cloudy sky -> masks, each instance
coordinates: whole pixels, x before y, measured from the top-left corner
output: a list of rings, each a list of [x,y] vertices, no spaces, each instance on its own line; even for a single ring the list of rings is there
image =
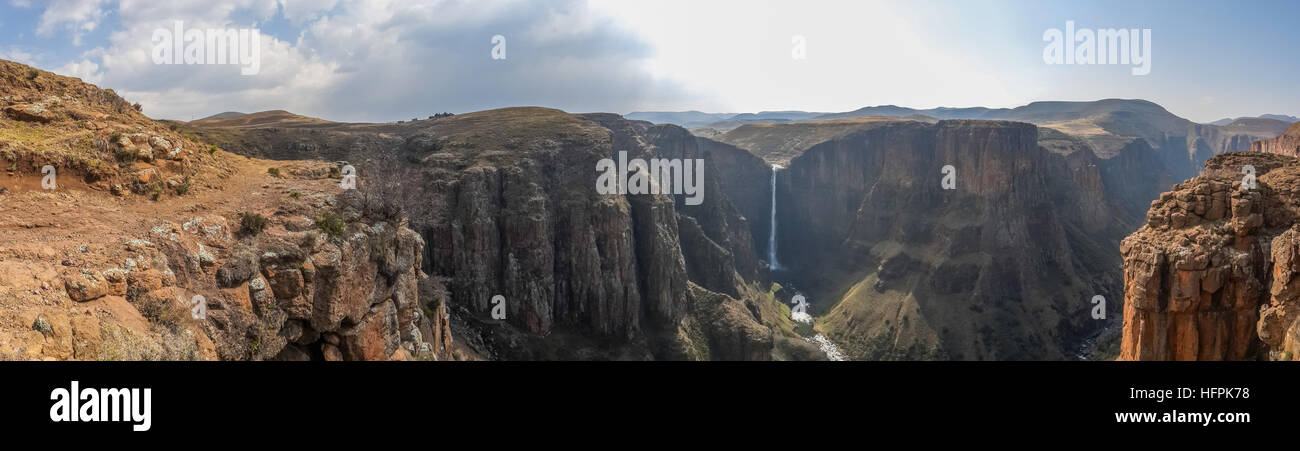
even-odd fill
[[[1300,33],[1291,22],[1300,15],[1300,2],[1267,0],[1247,2],[1170,1],[1033,2],[1014,0],[921,1],[589,0],[0,0],[0,56],[92,82],[141,103],[151,117],[188,120],[224,111],[249,112],[276,109],[341,121],[385,121],[519,105],[551,106],[574,112],[668,110],[743,112],[773,110],[846,111],[869,105],[1013,107],[1037,100],[1094,100],[1104,98],[1142,98],[1158,102],[1176,114],[1198,121],[1271,113],[1300,115],[1299,59]],[[1123,65],[1048,65],[1043,61],[1044,31],[1064,28],[1067,19],[1080,28],[1151,28],[1151,74],[1136,77]],[[155,30],[172,29],[177,20],[187,29],[252,28],[259,30],[260,72],[242,76],[238,65],[155,65]],[[495,35],[505,36],[505,59],[493,59]],[[803,40],[803,59],[794,59],[796,40]]]

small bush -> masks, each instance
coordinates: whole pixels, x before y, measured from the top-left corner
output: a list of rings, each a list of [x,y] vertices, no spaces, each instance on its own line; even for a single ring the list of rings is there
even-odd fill
[[[192,186],[190,179],[186,178],[182,183],[178,185],[175,189],[177,195],[184,195],[188,193]]]
[[[114,154],[116,160],[121,164],[126,165],[133,164],[136,160],[138,156],[137,152],[133,150],[129,149],[118,149]]]
[[[267,169],[267,173],[272,176],[278,178],[282,177],[279,168],[273,167]]]
[[[145,294],[136,297],[133,303],[142,315],[153,324],[173,333],[179,333],[185,329],[185,324],[190,312],[185,306],[173,299]]]
[[[339,167],[335,166],[336,167],[331,167],[329,170],[329,177],[332,178],[340,178],[342,177],[341,170]]]
[[[336,214],[332,213],[325,213],[315,220],[320,231],[332,238],[339,238],[345,233],[346,225],[342,218]]]
[[[248,212],[241,212],[240,215],[241,233],[250,236],[255,236],[261,233],[265,228],[268,220],[260,214]]]
[[[135,103],[131,106],[138,112],[142,112],[142,104],[138,103]]]
[[[209,154],[214,154],[218,149],[219,148],[215,145],[210,145],[208,151]]]
[[[297,191],[294,191],[289,194],[290,198],[294,199],[298,199],[301,197],[301,193]]]

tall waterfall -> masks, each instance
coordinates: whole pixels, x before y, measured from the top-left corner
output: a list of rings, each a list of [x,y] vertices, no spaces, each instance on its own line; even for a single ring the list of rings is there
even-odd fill
[[[771,214],[769,236],[769,267],[774,270],[779,269],[779,265],[777,261],[776,231],[777,227],[777,218],[776,187],[777,171],[783,167],[774,164],[772,165],[771,186]]]

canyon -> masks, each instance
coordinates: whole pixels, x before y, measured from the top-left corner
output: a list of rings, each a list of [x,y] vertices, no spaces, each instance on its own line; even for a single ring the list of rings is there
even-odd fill
[[[1190,123],[1147,101],[1039,102],[1015,109],[867,109],[846,113],[724,115],[688,114],[689,124],[654,123],[608,113],[575,114],[543,107],[515,107],[386,123],[340,123],[280,111],[228,113],[190,122],[151,120],[109,89],[0,60],[0,154],[7,168],[0,182],[0,357],[16,359],[413,360],[1006,360],[1294,356],[1290,270],[1265,263],[1291,260],[1288,155],[1294,134],[1271,119],[1239,120],[1223,126]],[[601,162],[628,160],[702,162],[698,189],[600,193]],[[1232,192],[1228,176],[1248,160],[1259,170],[1259,192]],[[41,168],[57,167],[59,189],[41,189]],[[791,318],[795,296],[808,300],[808,322]],[[1092,316],[1092,297],[1106,298],[1106,319]],[[955,169],[953,190],[939,183],[946,165]],[[504,299],[504,317],[492,314],[495,299]],[[669,113],[641,113],[656,120],[680,117]],[[191,313],[196,298],[206,307],[204,316]],[[339,183],[355,173],[356,190]],[[715,118],[745,122],[718,127]]]

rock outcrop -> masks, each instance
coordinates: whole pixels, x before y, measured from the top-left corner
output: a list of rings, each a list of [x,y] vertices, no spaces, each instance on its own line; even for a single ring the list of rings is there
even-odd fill
[[[269,162],[232,156],[170,125],[151,120],[110,90],[10,62],[0,60],[0,154],[6,170],[0,173],[0,198],[6,207],[0,218],[0,359],[167,360],[251,360],[278,359],[370,360],[447,358],[451,340],[444,288],[422,271],[425,242],[402,215],[369,193],[340,190],[336,165],[317,161]]]
[[[1121,360],[1217,360],[1294,359],[1300,330],[1294,321],[1297,301],[1296,259],[1297,233],[1294,222],[1300,212],[1300,165],[1293,157],[1253,152],[1223,154],[1208,161],[1202,174],[1177,186],[1152,203],[1145,226],[1124,240],[1125,298]]]

